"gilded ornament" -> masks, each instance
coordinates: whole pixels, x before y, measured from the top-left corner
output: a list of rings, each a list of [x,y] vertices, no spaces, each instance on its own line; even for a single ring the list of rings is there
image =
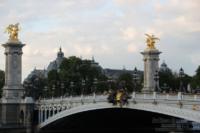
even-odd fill
[[[155,46],[156,39],[157,40],[161,40],[153,35],[145,34],[147,37],[146,41],[147,45],[147,48],[150,49],[156,49]]]
[[[11,24],[7,26],[5,32],[9,34],[9,41],[19,41],[18,38],[19,27],[19,23],[15,23],[17,24]]]

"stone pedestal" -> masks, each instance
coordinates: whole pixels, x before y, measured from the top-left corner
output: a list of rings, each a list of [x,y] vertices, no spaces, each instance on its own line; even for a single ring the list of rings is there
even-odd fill
[[[144,62],[144,86],[142,91],[145,92],[153,92],[155,88],[156,83],[154,79],[154,77],[156,70],[159,71],[159,65],[158,63],[159,59],[159,55],[161,52],[156,49],[147,49],[140,53],[145,57],[143,58]]]
[[[25,44],[23,44],[20,42],[14,42],[10,41],[5,44],[1,45],[5,48],[6,63],[5,61],[5,85],[3,89],[3,94],[2,96],[4,100],[13,101],[15,102],[21,99],[24,95],[24,91],[23,87],[21,83],[22,78],[21,74],[22,76],[22,49]]]
[[[22,49],[25,45],[18,41],[9,41],[6,43],[1,45],[5,48],[5,58],[6,56],[5,63],[5,85],[3,88],[3,93],[0,106],[0,130],[2,130],[6,132],[27,132],[27,129],[30,129],[31,123],[31,116],[33,113],[34,102],[30,100],[25,99],[24,93],[24,89],[21,82],[22,78],[22,53],[23,55]]]

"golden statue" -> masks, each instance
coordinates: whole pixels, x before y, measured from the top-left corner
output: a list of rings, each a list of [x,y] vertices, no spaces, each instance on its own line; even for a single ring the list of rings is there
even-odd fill
[[[147,37],[147,38],[146,42],[148,47],[146,48],[151,49],[156,49],[155,46],[155,40],[161,40],[153,35],[145,34]]]
[[[19,27],[19,23],[15,23],[17,24],[11,24],[8,26],[7,27],[5,31],[5,32],[9,34],[9,40],[14,41],[18,41],[18,35]]]

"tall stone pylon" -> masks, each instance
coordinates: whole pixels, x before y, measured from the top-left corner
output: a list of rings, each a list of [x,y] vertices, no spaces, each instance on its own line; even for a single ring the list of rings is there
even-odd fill
[[[2,45],[5,49],[6,62],[5,65],[5,85],[3,89],[3,99],[8,101],[12,101],[14,100],[15,102],[21,100],[24,94],[24,89],[21,83],[22,76],[22,48],[26,45],[19,42],[8,42]]]
[[[161,52],[157,49],[155,47],[155,40],[159,40],[159,38],[157,38],[153,35],[150,35],[146,34],[147,38],[146,42],[147,44],[147,48],[142,52],[140,53],[143,55],[144,65],[144,85],[142,91],[143,92],[154,92],[155,90],[156,84],[157,84],[158,86],[158,82],[156,83],[155,78],[156,71],[159,71],[159,63],[158,65],[159,59],[159,55]]]
[[[18,40],[18,24],[12,25],[14,24],[10,24],[6,29],[9,35],[9,39],[6,43],[1,45],[5,48],[5,53],[4,53],[6,58],[5,61],[5,84],[3,88],[3,93],[1,101],[1,109],[0,124],[4,129],[5,132],[9,131],[10,132],[26,132],[27,130],[27,126],[31,127],[30,126],[30,118],[33,105],[33,100],[30,98],[28,99],[24,97],[24,89],[21,82],[22,80],[22,53],[23,55],[22,49],[25,45]]]

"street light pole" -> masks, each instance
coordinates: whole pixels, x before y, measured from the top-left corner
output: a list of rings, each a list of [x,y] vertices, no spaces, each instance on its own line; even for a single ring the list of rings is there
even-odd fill
[[[169,88],[167,84],[165,83],[164,83],[162,88],[163,88],[164,93],[165,92],[168,92],[168,88]]]
[[[53,84],[52,89],[52,98],[55,94],[55,84]]]
[[[81,98],[82,100],[84,93],[84,89],[86,82],[85,84],[85,80],[82,80],[82,87]]]
[[[112,85],[112,79],[108,79],[110,80],[107,80],[107,82],[109,86],[109,90],[113,89],[112,88],[111,83]]]
[[[133,92],[137,91],[137,87],[138,73],[136,66],[133,72],[133,76],[134,84]]]
[[[70,83],[71,93],[70,91],[71,98],[73,96],[73,92],[74,82],[72,80]]]
[[[94,85],[93,96],[95,101],[96,93],[95,95],[96,91],[97,79],[98,78],[94,78]]]
[[[61,96],[63,96],[63,91],[65,87],[64,83],[62,81],[61,84]]]
[[[179,92],[183,92],[183,83],[182,79],[184,76],[184,71],[181,67],[179,71],[180,83]]]
[[[155,73],[154,77],[155,83],[155,92],[158,92],[159,90],[158,83],[159,77],[158,70],[156,70]]]
[[[45,94],[46,99],[48,96],[48,87],[46,85],[44,88]]]

